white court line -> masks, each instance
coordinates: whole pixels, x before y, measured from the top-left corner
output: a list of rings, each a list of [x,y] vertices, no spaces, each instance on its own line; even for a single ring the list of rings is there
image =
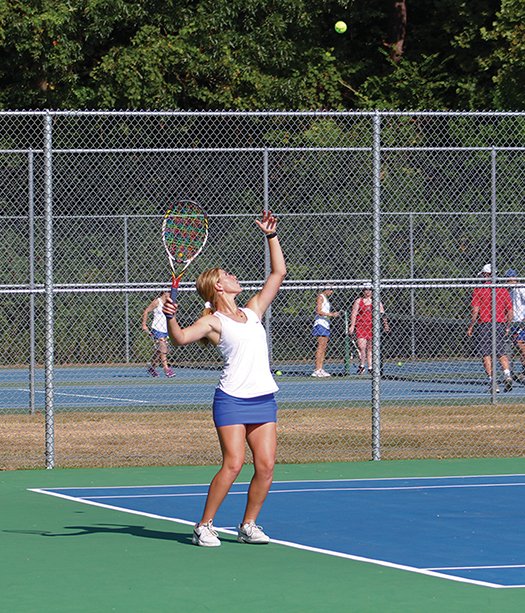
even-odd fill
[[[488,569],[497,569],[520,568],[525,568],[525,564],[512,564],[508,565],[490,565],[468,566],[462,566],[440,567],[430,567],[426,570],[434,570],[438,571],[445,570],[465,570]]]
[[[492,487],[524,487],[525,483],[502,483],[500,484],[474,484],[452,485],[405,486],[384,487],[338,488],[308,488],[273,490],[269,490],[268,495],[288,493],[309,493],[350,492],[405,491],[443,489],[466,489]],[[172,497],[206,496],[207,492],[201,493],[200,492],[194,493],[147,494],[116,495],[82,496],[82,498],[91,499],[108,499],[131,498]],[[248,491],[230,491],[227,495],[245,495]]]
[[[340,483],[370,481],[370,482],[385,481],[431,480],[474,479],[487,479],[500,478],[523,477],[525,482],[525,474],[521,473],[509,474],[479,475],[458,475],[436,476],[419,476],[397,477],[345,478],[347,479],[321,479],[285,480],[274,480],[272,484],[297,483]],[[135,485],[115,486],[96,486],[76,487],[46,488],[49,490],[57,489],[64,490],[78,490],[105,489],[109,488],[114,489],[164,488],[177,487],[194,487],[209,486],[209,482],[194,484],[166,484],[139,486]],[[234,485],[249,485],[249,481],[244,482],[238,481]],[[517,482],[516,485],[522,485]]]
[[[150,403],[151,401],[138,400],[134,399],[122,398],[118,398],[105,396],[101,396],[80,394],[67,393],[54,391],[53,394],[56,396],[66,396],[82,398],[86,398],[104,400],[110,400],[127,402],[140,403]],[[16,391],[29,392],[29,389],[14,388]],[[35,390],[35,393],[43,394],[47,393],[45,391]]]
[[[525,584],[505,585],[446,574],[436,569],[419,568],[378,559],[370,558],[324,549],[276,539],[271,539],[271,543],[311,552],[387,567],[462,583],[501,589],[524,588]],[[57,497],[75,502],[145,517],[169,521],[190,526],[195,522],[179,518],[174,518],[156,514],[123,508],[82,498],[59,493],[40,488],[29,488],[29,491]],[[236,531],[229,528],[214,527],[217,531],[236,536]],[[522,475],[498,475],[502,476],[524,476]],[[60,488],[64,489],[85,489],[83,488]],[[139,486],[119,486],[126,488]],[[334,491],[332,488],[324,491]],[[469,478],[464,476],[455,478]],[[279,483],[293,483],[288,481]],[[413,477],[417,479],[422,477]]]

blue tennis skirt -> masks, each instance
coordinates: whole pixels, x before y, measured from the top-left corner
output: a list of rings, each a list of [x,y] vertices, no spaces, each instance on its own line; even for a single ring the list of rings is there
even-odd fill
[[[169,337],[167,332],[162,332],[156,329],[151,328],[151,333],[154,339],[157,340],[165,338]]]
[[[330,335],[330,329],[323,326],[319,324],[315,325],[314,324],[312,331],[312,335],[316,337],[323,336],[329,337]]]
[[[239,424],[257,424],[277,421],[277,404],[273,393],[251,398],[240,398],[229,395],[217,388],[215,392],[213,403],[213,419],[216,427]]]

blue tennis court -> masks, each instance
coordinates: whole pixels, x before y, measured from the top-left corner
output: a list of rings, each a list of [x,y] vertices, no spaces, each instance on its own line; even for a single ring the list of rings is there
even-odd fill
[[[155,379],[149,378],[143,367],[132,366],[108,367],[78,367],[56,368],[54,379],[54,403],[56,408],[114,407],[145,410],[157,407],[183,407],[187,404],[209,406],[219,377],[219,370],[184,368],[176,368],[176,375],[172,380],[161,377]],[[401,366],[389,365],[385,378],[381,382],[381,394],[384,401],[404,399],[425,401],[473,398],[478,402],[489,397],[487,381],[480,374],[480,366],[477,362],[465,365],[458,377],[458,365],[444,363],[441,367],[443,379],[435,380],[425,379],[425,368],[436,368],[435,364],[420,363],[416,366],[408,364]],[[278,396],[279,403],[304,403],[319,402],[319,406],[332,402],[369,402],[371,394],[371,377],[345,376],[341,368],[332,367],[333,376],[328,379],[314,379],[309,376],[311,369],[309,365],[299,369],[282,366],[282,376],[275,377],[280,389]],[[1,369],[0,409],[18,410],[27,408],[29,401],[28,370],[23,369]],[[38,408],[43,408],[45,399],[43,370],[38,369],[35,380],[35,403]],[[516,402],[525,398],[525,386],[516,383],[510,393],[501,393],[500,397]],[[410,380],[420,375],[422,380]]]
[[[259,519],[274,543],[310,551],[493,588],[525,588],[525,543],[522,537],[525,532],[525,474],[510,475],[355,479],[275,482]],[[184,485],[62,488],[39,488],[32,491],[91,505],[192,525],[200,515],[207,491],[207,484]],[[215,518],[219,531],[232,534],[244,507],[247,483],[236,483]]]

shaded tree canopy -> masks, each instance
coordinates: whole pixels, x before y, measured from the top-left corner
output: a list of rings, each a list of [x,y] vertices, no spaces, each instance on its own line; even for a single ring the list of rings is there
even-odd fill
[[[520,0],[378,0],[223,0],[0,0],[0,107],[15,109],[43,108],[210,109],[366,109],[379,108],[432,109],[495,109],[518,110],[525,108],[525,38],[524,34],[525,4]],[[336,34],[333,24],[342,19],[349,25],[346,34]]]

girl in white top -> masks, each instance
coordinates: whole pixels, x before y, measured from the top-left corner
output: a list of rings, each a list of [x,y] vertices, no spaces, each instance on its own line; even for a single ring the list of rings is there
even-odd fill
[[[322,378],[332,376],[323,369],[330,332],[330,318],[339,317],[339,312],[332,312],[329,298],[333,293],[332,288],[326,288],[317,296],[315,317],[312,331],[312,335],[317,337],[317,346],[315,358],[315,368],[311,376]]]
[[[155,367],[160,363],[162,365],[164,372],[167,377],[171,377],[176,376],[174,372],[169,366],[167,358],[168,350],[168,346],[167,342],[168,336],[166,318],[162,310],[166,301],[169,296],[169,292],[163,291],[145,309],[142,316],[142,329],[146,332],[153,338],[155,345],[155,349],[151,359],[151,362],[146,371],[153,377],[159,377]],[[148,327],[148,317],[151,312],[153,316],[153,320],[151,326],[151,331]]]
[[[219,348],[224,358],[224,368],[214,399],[214,419],[223,457],[222,466],[211,482],[202,517],[194,529],[192,543],[203,546],[219,546],[220,542],[212,520],[244,464],[246,442],[252,451],[254,463],[254,474],[249,487],[247,502],[242,520],[238,527],[238,541],[246,543],[266,543],[270,540],[256,521],[272,482],[276,451],[276,406],[273,394],[277,389],[270,371],[265,331],[261,323],[261,318],[275,297],[286,273],[286,265],[276,232],[277,220],[269,210],[256,223],[268,240],[271,270],[261,290],[247,302],[245,308],[238,308],[236,298],[242,290],[236,276],[218,267],[206,271],[197,278],[197,290],[207,304],[203,316],[187,328],[182,329],[176,320],[177,306],[168,298],[163,313],[174,316],[168,322],[168,332],[174,344],[183,345],[198,341],[210,342]]]

